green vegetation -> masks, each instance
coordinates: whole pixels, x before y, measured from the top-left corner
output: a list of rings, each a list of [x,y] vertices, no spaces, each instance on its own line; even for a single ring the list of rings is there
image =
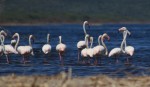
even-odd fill
[[[142,22],[149,22],[150,20],[150,4],[149,6],[150,1],[148,0],[101,0],[1,0],[0,3],[0,22],[18,22],[20,23],[33,22],[79,22],[85,20],[89,20],[95,22]]]

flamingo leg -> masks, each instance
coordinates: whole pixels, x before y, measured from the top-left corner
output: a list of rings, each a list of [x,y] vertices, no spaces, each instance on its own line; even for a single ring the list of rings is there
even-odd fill
[[[102,58],[100,56],[100,65],[102,65]]]
[[[117,57],[118,56],[115,56],[116,62],[117,63],[119,63],[119,61]]]
[[[44,56],[44,63],[47,63],[46,54]]]
[[[9,60],[8,55],[6,55],[7,63],[9,64],[10,63]]]
[[[130,64],[129,59],[129,57],[127,57],[126,60],[127,64]]]
[[[98,57],[96,55],[94,64],[97,65],[98,63]]]
[[[23,54],[23,62],[25,65],[25,58]]]
[[[59,55],[62,66],[63,64],[63,59],[60,52],[59,51]]]
[[[80,60],[80,52],[78,48],[78,63]]]

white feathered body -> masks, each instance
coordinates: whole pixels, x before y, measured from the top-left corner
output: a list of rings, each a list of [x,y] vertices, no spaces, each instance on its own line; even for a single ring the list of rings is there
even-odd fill
[[[101,55],[105,53],[105,48],[103,46],[99,45],[97,47],[96,45],[93,49],[93,52],[94,56]]]
[[[33,50],[31,46],[19,46],[17,49],[17,52],[18,50],[19,54],[24,55],[31,55],[29,54],[34,55]]]
[[[56,50],[60,52],[61,53],[63,53],[66,49],[66,45],[62,43],[61,43],[56,46]]]
[[[50,53],[51,49],[51,45],[49,44],[45,44],[42,48],[43,53],[46,54]]]
[[[86,42],[84,41],[79,41],[77,44],[77,48],[80,49],[84,49],[86,46]]]
[[[125,53],[128,55],[132,56],[134,53],[134,47],[130,46],[126,46],[125,49]]]
[[[18,53],[12,45],[4,45],[5,52],[3,53],[8,54],[12,54],[10,53],[18,54]]]

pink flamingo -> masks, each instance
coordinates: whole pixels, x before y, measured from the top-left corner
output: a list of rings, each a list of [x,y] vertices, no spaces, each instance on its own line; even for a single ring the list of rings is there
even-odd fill
[[[59,36],[59,43],[56,47],[56,51],[60,52],[59,53],[60,60],[63,66],[63,60],[62,56],[66,49],[66,45],[62,43],[62,38],[63,37]]]
[[[123,53],[124,53],[130,56],[133,56],[134,52],[134,47],[132,46],[127,46],[126,43],[126,38],[128,33],[130,35],[131,34],[127,29],[126,27],[123,27],[118,30],[121,32],[123,32],[124,42],[124,44],[125,46],[123,51],[122,49]],[[127,64],[129,64],[129,60],[127,56]]]
[[[124,42],[125,40],[124,35],[125,31],[123,34],[123,40],[119,49],[119,47],[115,48],[113,48],[110,52],[108,56],[110,57],[114,56],[116,59],[116,63],[118,63],[118,57],[122,54],[123,54],[124,49],[123,48]],[[123,28],[120,28],[119,31],[121,32]],[[127,33],[130,34],[130,32]]]
[[[84,40],[85,41],[82,40],[77,43],[78,53],[78,63],[80,59],[80,51],[85,48],[86,48],[86,41]],[[88,37],[89,37],[89,33],[88,35],[85,28],[87,24],[89,27],[88,21],[84,21],[83,25],[83,29],[85,34],[85,40],[87,36]]]
[[[84,57],[84,60],[87,56],[88,58],[87,49],[89,48],[88,44],[88,40],[89,40],[86,36],[85,40],[86,44],[86,48],[85,48],[81,50],[81,55],[83,59]]]
[[[94,56],[96,56],[95,64],[97,65],[97,57],[100,56],[108,55],[108,51],[106,46],[104,42],[104,39],[107,38],[107,40],[110,40],[110,38],[105,32],[104,34],[99,36],[98,39],[98,46],[96,46],[93,48],[93,52]],[[100,41],[101,39],[102,44],[101,46]],[[100,57],[100,59],[101,59],[101,58]],[[101,62],[101,61],[100,60],[100,62]]]
[[[6,44],[8,45],[4,45],[4,53],[6,57],[8,65],[10,63],[9,60],[8,55],[11,54],[18,54],[18,53],[14,47],[10,44]],[[3,43],[5,41],[5,37],[4,36],[0,36],[3,38]],[[15,47],[17,45],[16,43]]]
[[[17,48],[18,43],[19,45],[19,40],[20,38],[18,33],[14,33],[16,34],[12,37],[18,37],[17,44],[16,42],[17,46],[16,44],[15,49],[17,49],[18,53],[22,55],[23,56],[23,60],[24,64],[26,63],[25,58],[26,56],[30,55],[34,55],[33,48],[32,49],[31,38],[34,42],[34,38],[33,35],[30,35],[29,38],[29,45],[25,46],[18,46]]]
[[[47,34],[47,44],[43,45],[42,50],[44,54],[49,54],[51,51],[51,45],[49,44],[50,38],[50,34]],[[46,60],[45,59],[45,61],[46,61]]]

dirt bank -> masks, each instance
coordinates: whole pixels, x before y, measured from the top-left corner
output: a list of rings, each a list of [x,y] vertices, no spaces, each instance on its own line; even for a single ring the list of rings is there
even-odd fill
[[[124,78],[112,78],[107,76],[103,76],[101,75],[97,76],[79,77],[74,77],[72,78],[70,73],[69,75],[63,72],[59,74],[54,76],[19,76],[12,74],[13,75],[4,76],[0,76],[0,87],[150,87],[150,78],[149,76],[131,77],[131,76]]]

